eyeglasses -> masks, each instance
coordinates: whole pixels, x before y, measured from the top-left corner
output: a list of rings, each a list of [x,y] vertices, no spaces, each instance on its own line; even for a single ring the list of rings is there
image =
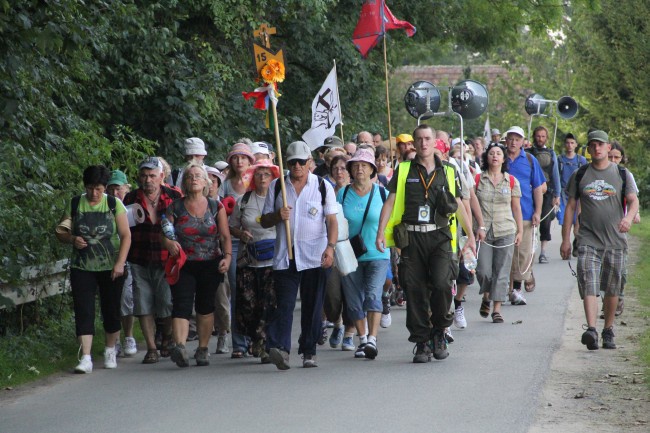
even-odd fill
[[[189,174],[185,176],[186,179],[191,180],[199,180],[203,179],[203,176],[201,175],[197,175]]]
[[[255,172],[254,176],[263,178],[267,177],[271,177],[272,175],[271,173],[265,172]]]
[[[297,164],[301,165],[299,166],[304,166],[307,164],[308,160],[309,159],[293,159],[289,161],[288,160],[288,165],[293,166]]]

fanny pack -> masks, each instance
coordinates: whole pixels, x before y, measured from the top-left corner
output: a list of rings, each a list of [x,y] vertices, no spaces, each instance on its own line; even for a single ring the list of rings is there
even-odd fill
[[[275,239],[267,239],[265,240],[258,241],[251,243],[247,246],[249,254],[253,257],[258,261],[265,261],[273,259],[274,253]]]

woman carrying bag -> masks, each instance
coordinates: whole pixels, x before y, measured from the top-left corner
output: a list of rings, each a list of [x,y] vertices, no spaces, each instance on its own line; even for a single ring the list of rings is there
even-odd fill
[[[350,240],[359,264],[358,269],[342,278],[348,314],[355,324],[359,338],[359,344],[354,357],[375,359],[378,353],[376,338],[383,309],[382,300],[383,287],[390,258],[389,249],[382,253],[376,249],[375,244],[380,215],[386,193],[382,186],[376,184],[371,180],[377,171],[374,151],[362,148],[346,163],[352,183],[338,192],[337,199],[342,205],[345,216],[349,223]],[[366,315],[369,329],[366,329]]]
[[[279,177],[280,173],[279,168],[270,161],[262,159],[248,170],[251,180],[249,190],[238,200],[230,220],[230,229],[232,236],[241,240],[236,278],[236,305],[235,322],[238,330],[253,341],[253,356],[260,356],[262,364],[270,363],[270,359],[264,349],[266,336],[264,330],[268,308],[275,304],[275,294],[272,276],[273,272],[272,263],[276,233],[275,226],[264,229],[260,224],[262,212],[271,181]],[[241,260],[244,255],[248,257],[245,261]]]

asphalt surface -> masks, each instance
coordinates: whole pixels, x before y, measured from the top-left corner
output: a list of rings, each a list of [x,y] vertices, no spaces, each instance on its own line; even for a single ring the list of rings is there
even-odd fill
[[[72,370],[45,384],[20,391],[0,391],[0,433],[172,432],[189,431],[290,433],[295,432],[527,432],[533,422],[553,354],[560,346],[568,297],[575,284],[567,263],[559,258],[559,231],[554,222],[554,240],[546,251],[551,263],[534,266],[538,286],[533,293],[526,294],[528,306],[503,305],[504,324],[496,324],[479,316],[480,299],[476,283],[469,287],[464,305],[468,326],[465,330],[452,329],[456,341],[450,345],[450,358],[425,364],[411,364],[413,345],[407,341],[404,308],[392,307],[392,327],[380,331],[378,338],[379,355],[376,360],[354,359],[353,353],[319,345],[318,368],[304,369],[294,348],[288,371],[279,371],[272,365],[260,365],[257,358],[231,359],[229,355],[215,355],[216,337],[210,342],[210,366],[180,369],[167,358],[155,365],[142,365],[143,350],[132,358],[118,358],[117,370],[104,370],[102,356],[95,357],[95,371],[89,375],[73,375]],[[293,342],[298,339],[299,303],[294,318]],[[196,342],[187,344],[192,354]]]

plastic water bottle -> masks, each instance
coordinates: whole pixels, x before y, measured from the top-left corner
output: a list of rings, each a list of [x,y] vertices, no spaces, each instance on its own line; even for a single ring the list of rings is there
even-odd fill
[[[475,270],[477,266],[477,259],[471,249],[467,249],[464,253],[463,257],[464,259],[464,265],[467,270],[471,272],[475,271]]]
[[[175,241],[176,237],[174,227],[167,217],[166,214],[163,213],[161,221],[161,225],[162,231],[165,237],[171,240]]]
[[[477,264],[477,259],[471,249],[466,249],[463,255],[463,262],[466,269],[471,272],[475,271]],[[459,240],[459,246],[462,251],[467,241],[467,236],[461,236]]]

